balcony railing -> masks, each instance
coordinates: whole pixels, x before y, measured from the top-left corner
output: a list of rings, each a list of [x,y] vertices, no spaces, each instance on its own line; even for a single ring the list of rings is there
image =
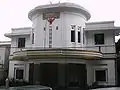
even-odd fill
[[[31,50],[41,50],[54,49],[60,48],[65,49],[70,49],[83,50],[88,50],[95,51],[103,53],[110,53],[115,54],[116,52],[116,50],[115,45],[98,45],[100,46],[96,45],[98,46],[91,46],[77,47],[55,47],[51,48],[45,47],[46,48],[42,47],[29,47],[21,48],[15,47],[11,47],[11,54],[18,51]]]

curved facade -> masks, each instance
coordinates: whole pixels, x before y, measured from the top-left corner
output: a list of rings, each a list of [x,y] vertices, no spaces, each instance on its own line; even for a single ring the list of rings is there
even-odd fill
[[[17,80],[21,79],[26,81],[32,84],[40,84],[50,86],[54,88],[65,87],[63,88],[68,88],[73,85],[78,87],[85,88],[87,84],[91,86],[94,82],[98,82],[101,84],[115,85],[115,49],[114,44],[115,46],[114,39],[114,30],[118,28],[113,28],[113,22],[95,23],[86,23],[90,18],[90,14],[87,10],[80,6],[76,4],[70,3],[60,3],[56,4],[42,5],[34,8],[28,13],[28,17],[32,22],[32,27],[26,28],[22,28],[12,29],[12,33],[4,34],[12,39],[11,50],[9,69],[9,78],[14,78]]]
[[[33,26],[33,31],[35,38],[34,36],[35,41],[34,46],[37,47],[46,47],[48,48],[50,44],[48,43],[51,42],[51,46],[56,48],[63,47],[78,47],[83,46],[83,28],[85,27],[85,23],[90,17],[90,16],[89,12],[80,6],[72,3],[61,3],[59,4],[55,4],[39,6],[30,11],[28,15],[29,19],[31,19],[32,23],[33,23],[32,28]],[[71,35],[71,30],[74,30],[76,33],[75,37],[76,39],[75,43],[73,43],[71,42],[71,38],[70,33]],[[55,19],[51,25],[49,25],[48,18],[52,14]],[[77,31],[79,31],[81,32],[80,35],[81,38],[80,39],[81,42],[78,43],[78,36]],[[50,27],[52,31],[52,32],[49,31]],[[49,35],[52,34],[52,37]],[[75,26],[76,28],[73,27]]]

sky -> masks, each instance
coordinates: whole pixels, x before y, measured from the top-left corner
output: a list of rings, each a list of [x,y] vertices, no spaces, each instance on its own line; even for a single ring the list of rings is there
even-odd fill
[[[98,21],[115,21],[115,26],[119,26],[120,28],[120,0],[4,0],[0,0],[0,31],[0,41],[4,41],[11,40],[4,36],[5,33],[9,33],[11,32],[11,28],[27,27],[31,27],[32,26],[32,22],[28,19],[28,12],[35,7],[39,5],[50,4],[50,1],[53,3],[64,2],[69,2],[78,4],[82,6],[87,9],[90,13],[91,15],[91,19],[89,21],[93,22]],[[120,36],[117,36],[116,38],[116,42],[120,37]]]

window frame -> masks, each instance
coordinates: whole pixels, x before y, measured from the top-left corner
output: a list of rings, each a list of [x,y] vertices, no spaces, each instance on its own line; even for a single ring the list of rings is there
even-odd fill
[[[14,67],[14,76],[15,80],[24,80],[24,73],[25,73],[23,68],[19,67]],[[22,79],[17,78],[17,70],[23,70],[23,74]]]
[[[94,69],[94,82],[99,82],[97,83],[102,82],[107,82],[108,80],[108,69],[106,68],[102,68],[98,69]],[[107,80],[103,81],[96,81],[96,71],[101,71],[104,70],[105,72],[105,79]]]
[[[32,44],[34,44],[34,31],[32,34]]]
[[[78,43],[81,43],[81,31],[78,31]]]
[[[71,28],[71,33],[70,31],[71,35],[71,42],[74,43],[76,42],[76,25],[73,24],[73,26],[72,24],[70,30]],[[73,32],[74,32],[74,33],[73,34]]]
[[[17,45],[18,43],[17,47],[20,48],[25,48],[26,40],[26,38],[25,37],[22,37],[18,38],[18,40]],[[20,42],[19,40],[21,39],[24,39],[24,44],[22,45],[23,44],[18,44],[22,42],[23,41]]]
[[[105,44],[105,36],[104,33],[96,33],[94,34],[94,43],[95,45],[104,45]],[[99,37],[97,35],[103,35],[102,39],[101,39],[102,41],[99,40],[99,39],[96,38]],[[103,39],[103,40],[102,40]]]
[[[71,30],[71,42],[75,42],[75,30]]]

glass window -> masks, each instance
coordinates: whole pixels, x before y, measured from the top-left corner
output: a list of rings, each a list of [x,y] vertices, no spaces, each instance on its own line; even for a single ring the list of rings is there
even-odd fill
[[[81,40],[79,39],[81,38],[80,31],[78,31],[78,42],[79,44]]]
[[[71,42],[75,42],[75,31],[71,31]]]
[[[34,33],[32,33],[32,44],[34,44]]]
[[[18,48],[21,48],[25,47],[25,38],[18,38]]]
[[[96,69],[95,74],[96,81],[106,81],[106,70],[97,70]]]
[[[23,79],[23,71],[24,73],[23,69],[16,69],[16,79]]]
[[[96,34],[94,35],[95,45],[100,44],[104,44],[104,34],[103,33],[101,34]]]
[[[44,32],[46,30],[45,26],[44,28]]]
[[[58,30],[58,26],[56,26],[56,30]]]

